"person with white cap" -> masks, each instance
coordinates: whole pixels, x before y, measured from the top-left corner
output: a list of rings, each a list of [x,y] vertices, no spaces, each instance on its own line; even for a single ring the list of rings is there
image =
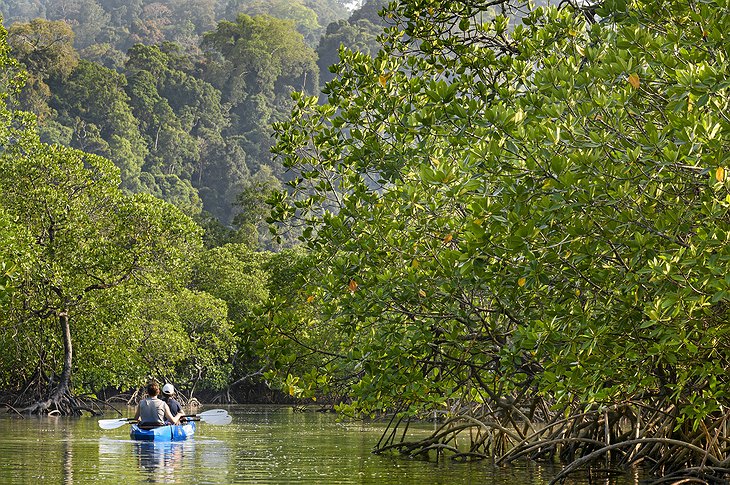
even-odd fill
[[[170,410],[170,413],[175,417],[175,421],[178,421],[183,415],[182,408],[180,404],[174,399],[175,389],[172,383],[167,383],[162,387],[161,399],[166,402]]]

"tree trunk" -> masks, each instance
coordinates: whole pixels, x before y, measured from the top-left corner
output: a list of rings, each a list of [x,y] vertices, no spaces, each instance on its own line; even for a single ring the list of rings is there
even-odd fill
[[[79,405],[70,393],[70,383],[73,358],[73,351],[68,311],[64,310],[58,313],[58,320],[62,334],[63,340],[64,353],[63,366],[61,374],[55,388],[46,400],[40,400],[34,404],[22,410],[34,414],[48,414],[53,413],[65,415],[79,415],[83,409],[93,412],[89,409]]]
[[[68,392],[70,385],[70,381],[72,365],[73,351],[70,327],[69,318],[67,310],[59,312],[59,322],[63,337],[64,355],[63,368],[58,385],[51,398],[52,401],[58,401],[62,396]]]

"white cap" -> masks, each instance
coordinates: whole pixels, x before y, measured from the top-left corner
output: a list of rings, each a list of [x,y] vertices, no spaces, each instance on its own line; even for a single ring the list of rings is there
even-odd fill
[[[163,386],[162,391],[163,394],[171,395],[175,393],[175,389],[173,385],[171,383],[167,383]]]

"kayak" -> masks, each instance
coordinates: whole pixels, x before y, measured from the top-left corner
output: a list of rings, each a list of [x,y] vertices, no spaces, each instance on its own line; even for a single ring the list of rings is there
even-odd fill
[[[165,425],[150,429],[142,429],[136,424],[132,424],[130,432],[130,437],[135,440],[150,441],[175,441],[184,440],[193,435],[196,427],[194,421],[190,421],[180,425]]]
[[[194,420],[180,425],[165,425],[150,429],[142,429],[136,424],[132,424],[130,432],[130,437],[135,440],[148,441],[177,441],[186,439],[194,434],[196,428]]]

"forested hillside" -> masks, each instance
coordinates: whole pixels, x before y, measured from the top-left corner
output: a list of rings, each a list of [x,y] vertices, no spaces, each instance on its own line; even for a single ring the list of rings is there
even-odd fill
[[[121,169],[122,187],[132,193],[145,192],[172,203],[208,229],[206,240],[210,246],[225,241],[244,242],[253,247],[273,247],[261,210],[268,192],[279,188],[284,177],[281,165],[271,157],[273,123],[285,119],[292,107],[291,92],[302,91],[314,96],[331,76],[327,67],[337,61],[340,43],[363,52],[377,51],[376,35],[383,30],[377,12],[385,2],[369,2],[348,21],[349,12],[340,1],[179,1],[105,0],[13,1],[0,1],[12,54],[27,69],[27,83],[16,101],[18,108],[37,114],[41,139],[47,143],[57,143],[106,157]]]
[[[350,13],[346,7],[348,3],[341,0],[78,0],[3,0],[0,4],[0,9],[7,25],[39,18],[65,21],[76,33],[74,44],[78,50],[101,53],[106,48],[109,60],[122,59],[127,50],[136,43],[153,44],[169,41],[179,43],[190,49],[198,49],[200,36],[213,29],[220,20],[234,20],[241,12],[252,16],[265,15],[295,21],[298,30],[314,48],[328,24],[347,17]],[[349,6],[357,6],[365,2],[358,2]]]

